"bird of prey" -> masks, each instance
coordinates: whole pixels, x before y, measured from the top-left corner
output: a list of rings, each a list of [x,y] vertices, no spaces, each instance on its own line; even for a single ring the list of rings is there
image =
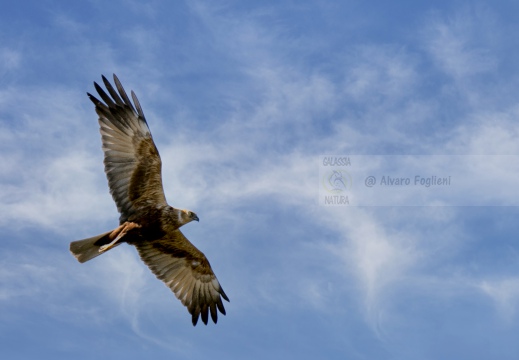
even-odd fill
[[[199,316],[207,326],[209,312],[214,323],[217,323],[218,311],[225,315],[225,310],[221,298],[230,301],[219,283],[205,255],[192,244],[182,233],[179,228],[193,220],[200,221],[193,211],[177,209],[168,205],[164,194],[161,176],[161,160],[139,102],[132,90],[133,105],[116,75],[114,73],[114,80],[117,91],[103,75],[102,78],[108,94],[94,81],[94,86],[102,101],[89,93],[86,94],[94,104],[98,115],[104,155],[104,166],[111,194],[120,214],[119,225],[116,229],[87,239],[72,242],[69,249],[79,262],[84,263],[124,242],[136,247],[141,258],[156,276],[166,284],[192,315],[192,323],[196,326]]]

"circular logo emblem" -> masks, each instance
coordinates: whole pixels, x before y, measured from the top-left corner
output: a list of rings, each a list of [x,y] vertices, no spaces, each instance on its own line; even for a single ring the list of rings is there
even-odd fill
[[[335,194],[339,194],[344,192],[351,188],[352,180],[350,174],[343,170],[330,170],[325,173],[322,179],[322,183],[324,188],[329,192]]]

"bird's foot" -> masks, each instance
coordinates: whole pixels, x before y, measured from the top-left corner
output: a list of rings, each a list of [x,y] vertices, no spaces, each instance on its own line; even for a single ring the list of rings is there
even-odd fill
[[[104,245],[99,248],[99,252],[102,253],[107,251],[116,246],[119,242],[127,233],[129,231],[136,228],[140,228],[142,226],[138,224],[131,222],[125,222],[117,228],[110,233],[109,238],[114,240],[108,244]]]

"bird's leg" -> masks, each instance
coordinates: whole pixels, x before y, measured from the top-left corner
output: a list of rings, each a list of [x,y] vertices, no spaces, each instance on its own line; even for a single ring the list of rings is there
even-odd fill
[[[138,224],[131,222],[125,222],[117,228],[115,229],[109,234],[109,238],[114,240],[108,244],[104,245],[99,248],[99,253],[105,252],[109,250],[118,244],[119,240],[123,238],[127,233],[129,231],[135,228],[139,228],[142,226]]]

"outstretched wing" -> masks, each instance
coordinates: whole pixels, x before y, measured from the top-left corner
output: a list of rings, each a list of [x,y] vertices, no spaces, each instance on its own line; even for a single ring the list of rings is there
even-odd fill
[[[192,315],[192,322],[195,326],[200,315],[204,324],[207,324],[209,312],[214,323],[217,323],[217,309],[225,316],[226,312],[221,299],[229,300],[219,283],[205,255],[189,242],[180,230],[174,230],[159,240],[130,243],[136,246],[141,258],[156,276],[166,284]]]
[[[131,95],[136,108],[132,104],[115,73],[114,78],[117,92],[106,78],[102,75],[103,82],[110,96],[94,81],[95,87],[103,102],[87,92],[90,99],[95,105],[99,120],[104,156],[105,173],[107,175],[110,191],[120,214],[120,223],[130,220],[139,208],[151,204],[155,205],[166,204],[161,177],[161,160],[157,149],[154,143],[140,104],[132,90]]]

